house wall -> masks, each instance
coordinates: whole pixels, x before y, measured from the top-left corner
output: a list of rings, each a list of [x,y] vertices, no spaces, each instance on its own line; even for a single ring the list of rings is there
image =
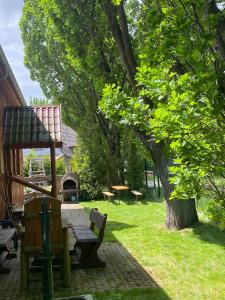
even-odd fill
[[[4,79],[0,80],[0,178],[1,182],[0,189],[3,183],[4,171],[4,161],[3,140],[3,130],[4,108],[6,106],[20,106],[22,105],[21,101],[16,92],[14,88],[12,83],[9,78]],[[23,206],[24,196],[24,187],[16,183],[12,183],[12,202],[19,206]],[[22,152],[20,149],[19,152],[16,156],[14,165],[18,165],[17,169],[19,169],[21,173],[23,169],[23,161]],[[0,190],[0,218],[4,218],[5,214],[4,199]],[[0,79],[3,72],[0,64]],[[11,152],[11,158],[13,155],[11,150]]]

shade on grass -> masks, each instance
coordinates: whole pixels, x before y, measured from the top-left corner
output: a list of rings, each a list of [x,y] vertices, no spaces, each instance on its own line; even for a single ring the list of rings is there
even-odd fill
[[[108,203],[105,201],[94,201],[82,203],[87,210],[92,207],[98,207],[100,211],[108,214],[108,219],[104,241],[117,241],[123,244],[145,269],[150,272],[152,278],[160,285],[162,289],[137,289],[129,291],[115,291],[95,294],[96,299],[111,299],[116,300],[125,299],[179,299],[214,300],[225,299],[225,233],[220,231],[208,223],[202,223],[192,229],[186,229],[181,231],[167,230],[164,225],[165,215],[164,203],[151,202],[134,204],[128,204],[123,202],[119,205],[115,203]],[[166,298],[162,295],[169,295]]]

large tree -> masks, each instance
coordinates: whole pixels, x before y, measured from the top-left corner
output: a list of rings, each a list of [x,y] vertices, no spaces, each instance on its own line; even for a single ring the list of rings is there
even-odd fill
[[[194,90],[195,94],[192,98],[186,94],[187,102],[194,99],[198,106],[202,97],[211,88],[199,88],[205,80],[209,83],[213,81],[217,94],[212,94],[209,100],[212,110],[216,108],[224,89],[223,56],[224,58],[223,16],[215,1],[200,0],[197,4],[190,0],[174,1],[147,0],[143,1],[134,0],[124,1],[98,0],[72,1],[26,0],[21,24],[26,54],[26,64],[30,69],[33,78],[39,80],[46,94],[50,95],[69,105],[71,109],[66,116],[77,123],[87,120],[86,111],[93,110],[96,120],[99,124],[112,147],[115,152],[115,141],[120,140],[116,127],[98,109],[99,100],[102,99],[101,108],[105,115],[116,124],[120,123],[132,130],[143,142],[151,154],[163,185],[167,208],[166,224],[170,228],[183,228],[191,225],[198,220],[193,199],[178,199],[179,194],[170,201],[171,194],[174,190],[174,183],[169,180],[171,176],[169,169],[177,155],[174,145],[174,138],[182,144],[182,139],[170,135],[173,130],[163,125],[162,115],[173,115],[173,106],[170,99],[178,99],[176,106],[183,102],[185,90],[182,93],[182,78],[188,91]],[[177,116],[182,115],[182,107],[177,111]],[[185,73],[189,81],[189,86],[185,81]],[[199,83],[199,87],[195,85],[195,77]],[[170,122],[172,126],[182,124]],[[176,90],[178,97],[174,96]],[[201,76],[205,72],[207,76]]]
[[[206,190],[206,183],[210,183],[209,187],[216,195],[217,204],[213,213],[217,212],[222,226],[225,222],[225,207],[224,194],[215,182],[215,178],[224,178],[223,161],[225,157],[224,148],[224,78],[224,22],[225,18],[221,1],[206,1],[202,0],[197,3],[190,1],[144,1],[144,5],[137,1],[127,1],[126,10],[134,17],[128,26],[123,1],[117,1],[118,6],[114,6],[111,1],[103,1],[105,10],[117,45],[124,68],[129,75],[128,79],[129,83],[137,93],[131,94],[117,86],[109,85],[104,89],[104,96],[101,105],[103,111],[112,119],[125,122],[138,128],[139,133],[146,143],[147,131],[151,142],[147,143],[159,172],[166,196],[174,201],[167,201],[168,209],[167,219],[170,226],[174,226],[174,222],[182,223],[186,215],[187,223],[195,220],[195,214],[191,207],[191,203],[186,202],[187,207],[182,206],[186,203],[175,200],[181,198],[186,199]],[[114,112],[114,108],[123,101],[123,107],[119,114]],[[160,166],[160,158],[167,166],[171,165],[170,169]],[[140,56],[135,61],[135,52]],[[137,45],[137,36],[141,39]],[[181,215],[181,221],[176,217]],[[132,32],[129,36],[128,29]],[[155,146],[157,150],[154,155]]]

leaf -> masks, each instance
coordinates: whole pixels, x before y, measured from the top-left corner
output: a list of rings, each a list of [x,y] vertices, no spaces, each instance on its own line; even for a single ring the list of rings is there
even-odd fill
[[[192,58],[197,61],[200,60],[201,56],[201,52],[197,49],[195,49],[192,53]]]
[[[118,6],[118,4],[119,6],[122,0],[112,0],[112,2],[113,4]]]

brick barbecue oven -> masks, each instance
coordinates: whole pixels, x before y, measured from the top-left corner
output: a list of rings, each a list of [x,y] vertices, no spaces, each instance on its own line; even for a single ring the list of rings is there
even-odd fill
[[[60,192],[61,193],[63,202],[78,202],[79,200],[79,176],[75,173],[71,172],[67,172],[62,178],[61,183],[62,190],[61,188]]]

